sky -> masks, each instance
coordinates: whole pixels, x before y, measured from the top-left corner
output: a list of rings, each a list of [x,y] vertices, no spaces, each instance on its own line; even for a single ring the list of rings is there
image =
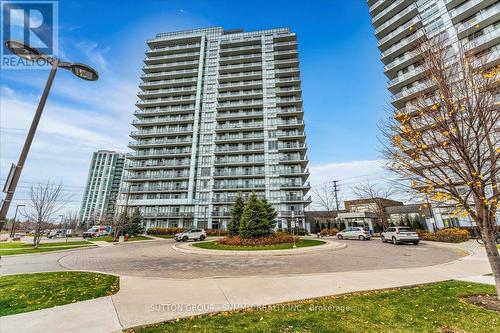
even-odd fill
[[[249,31],[288,26],[298,37],[311,186],[319,186],[333,180],[339,180],[342,198],[347,199],[352,196],[351,187],[361,182],[383,182],[392,176],[383,169],[378,139],[379,133],[378,124],[387,116],[389,95],[366,2],[362,0],[274,1],[224,1],[220,0],[192,1],[147,0],[143,1],[81,1],[59,0],[58,7],[59,57],[65,60],[89,64],[99,72],[100,78],[94,82],[79,80],[67,71],[60,70],[57,74],[15,196],[15,203],[21,203],[29,197],[29,187],[34,183],[50,181],[63,184],[66,195],[70,198],[68,209],[78,209],[87,177],[92,152],[101,149],[127,151],[140,75],[147,39],[154,38],[157,33],[214,26]],[[47,69],[0,69],[0,180],[3,184],[12,162],[16,162],[48,74]]]

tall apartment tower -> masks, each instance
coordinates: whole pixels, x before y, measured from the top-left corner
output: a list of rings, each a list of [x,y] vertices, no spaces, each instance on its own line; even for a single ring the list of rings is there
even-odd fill
[[[129,147],[136,151],[128,155],[122,189],[121,204],[128,202],[127,207],[139,207],[146,221],[146,226],[178,227],[225,228],[230,216],[231,206],[239,192],[245,197],[253,192],[259,197],[268,199],[277,209],[281,226],[286,227],[292,216],[304,227],[304,208],[311,200],[305,197],[309,188],[306,182],[308,175],[300,76],[296,34],[285,28],[246,32],[215,27],[203,29],[157,34],[156,38],[147,41],[148,46],[139,88],[136,117],[132,124],[137,130],[131,132]]]
[[[116,203],[119,193],[121,180],[125,159],[125,155],[112,151],[100,150],[93,153],[87,181],[85,191],[83,197],[79,215],[80,222],[85,226],[101,224],[111,224],[115,213]]]
[[[478,55],[484,55],[488,65],[493,66],[500,63],[500,1],[494,0],[367,0],[369,8],[384,67],[384,73],[389,78],[388,89],[392,93],[391,102],[395,108],[409,110],[411,101],[423,93],[432,92],[432,85],[428,84],[421,65],[421,56],[416,47],[416,42],[422,38],[431,38],[441,32],[451,46],[456,48],[458,40],[468,40],[468,47]],[[448,216],[446,209],[437,209],[436,223],[438,227],[458,225],[470,225],[470,220]]]

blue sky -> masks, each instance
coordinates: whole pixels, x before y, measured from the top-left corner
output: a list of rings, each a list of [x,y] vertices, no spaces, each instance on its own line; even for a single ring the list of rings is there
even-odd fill
[[[228,29],[242,28],[246,31],[289,26],[298,36],[305,115],[312,185],[335,179],[343,180],[345,192],[355,183],[369,178],[373,181],[384,175],[379,162],[377,123],[386,116],[388,94],[367,5],[365,0],[295,1],[141,1],[140,5],[135,1],[76,1],[60,0],[59,5],[59,55],[71,61],[88,63],[100,72],[100,80],[96,82],[82,82],[63,70],[58,73],[24,172],[16,200],[25,200],[30,182],[50,180],[63,183],[68,194],[72,195],[72,207],[78,207],[88,170],[92,151],[99,149],[126,150],[139,79],[146,46],[145,41],[161,32],[216,26]],[[1,70],[0,137],[0,178],[3,183],[11,163],[16,161],[39,96],[48,74],[48,70]]]

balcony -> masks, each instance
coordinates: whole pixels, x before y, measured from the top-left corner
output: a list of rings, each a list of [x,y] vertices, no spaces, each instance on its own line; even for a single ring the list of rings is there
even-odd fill
[[[252,97],[256,98],[258,97],[262,97],[262,90],[260,89],[255,89],[251,90],[244,90],[236,91],[220,92],[218,95],[218,100],[224,100],[239,99]]]
[[[165,105],[185,104],[190,103],[194,103],[196,95],[191,95],[189,96],[166,97],[162,98],[154,98],[142,100],[138,100],[135,105],[141,108],[156,106]]]
[[[495,29],[470,41],[469,45],[470,49],[476,52],[480,52],[498,44],[500,41],[500,29]]]
[[[297,128],[303,129],[305,125],[303,120],[294,119],[292,120],[278,120],[276,124],[278,128]]]
[[[255,183],[248,181],[250,182],[242,183],[223,183],[215,182],[213,186],[214,191],[215,190],[225,190],[232,189],[245,190],[264,189],[266,184],[262,183]]]
[[[149,81],[141,82],[139,83],[139,87],[144,90],[144,88],[162,88],[166,87],[183,86],[187,84],[196,84],[197,82],[197,77],[191,77],[189,78],[182,78],[178,79],[162,80]],[[148,78],[145,79],[148,80]],[[143,77],[144,79],[144,74]]]
[[[183,52],[185,51],[199,49],[200,47],[200,43],[193,43],[191,44],[179,45],[162,47],[152,48],[150,50],[146,51],[146,55],[156,55],[170,53],[174,53],[179,51]]]
[[[279,161],[285,163],[301,163],[301,164],[309,162],[308,161],[307,156],[303,155],[300,155],[295,154],[291,155],[283,155],[279,157]]]
[[[274,63],[275,67],[278,68],[294,66],[298,66],[299,65],[298,58],[294,57],[290,58],[287,58],[279,60],[275,60]]]
[[[222,178],[236,178],[240,177],[247,178],[260,178],[265,176],[264,170],[258,171],[251,171],[238,170],[240,171],[232,170],[219,170],[221,171],[216,170],[213,175],[213,177]]]
[[[392,93],[394,94],[398,92],[402,87],[420,79],[424,76],[425,72],[425,71],[422,67],[418,67],[402,75],[398,76],[389,82],[388,89]]]
[[[138,169],[163,169],[169,167],[190,167],[190,161],[188,160],[182,161],[184,160],[168,160],[160,162],[148,161],[142,161],[138,160],[133,162],[128,163],[125,167],[125,169],[131,169],[129,170]],[[133,158],[138,156],[131,153],[127,154],[127,158]]]
[[[286,116],[299,115],[303,114],[303,109],[298,107],[281,107],[276,109],[277,114],[282,116]]]
[[[445,0],[447,9],[450,10],[458,6],[468,0]]]
[[[294,77],[279,77],[275,79],[275,83],[277,87],[278,86],[288,85],[291,83],[300,83],[300,77],[296,76],[292,76]]]
[[[237,165],[258,164],[264,164],[264,159],[263,155],[251,155],[249,156],[243,156],[239,158],[237,157],[219,157],[215,159],[214,164],[217,165]]]
[[[393,16],[393,17],[382,24],[375,29],[375,36],[379,39],[385,36],[386,33],[392,31],[398,26],[402,24],[410,19],[414,16],[418,14],[418,12],[416,4],[411,4],[406,8]]]
[[[285,181],[280,184],[280,188],[285,189],[311,189],[310,182],[303,183],[298,181],[294,181],[290,182],[291,181]]]
[[[457,30],[459,38],[463,38],[474,33],[475,32],[499,20],[500,16],[500,3],[487,10],[480,12],[470,19],[458,25]]]
[[[251,70],[253,71],[258,70],[262,68],[262,62],[253,62],[249,63],[242,63],[236,64],[220,65],[219,68],[219,73],[223,73],[238,72],[244,70]]]
[[[216,147],[215,150],[215,154],[220,153],[224,154],[231,153],[239,153],[243,152],[264,150],[264,145],[262,144],[246,144],[240,145],[242,144],[238,145],[221,145]]]
[[[390,5],[372,18],[372,23],[375,28],[377,28],[380,26],[388,19],[395,16],[399,12],[412,3],[415,0],[397,0]]]
[[[283,77],[288,76],[291,74],[299,74],[300,71],[298,67],[290,67],[288,68],[277,68],[274,70],[275,74],[275,77]]]
[[[274,45],[274,50],[284,50],[292,48],[297,48],[297,41],[291,41],[287,42],[275,42]]]
[[[301,210],[296,210],[294,211],[281,211],[279,212],[279,216],[284,217],[298,217],[305,216],[305,212]]]
[[[279,142],[278,145],[278,150],[281,151],[288,151],[305,150],[307,149],[307,145],[305,143],[293,142]]]
[[[262,141],[264,140],[264,136],[262,132],[253,133],[248,133],[230,134],[221,135],[217,135],[215,139],[216,142],[221,142],[240,141]]]
[[[249,81],[241,81],[224,83],[220,83],[218,86],[218,90],[220,91],[224,91],[229,90],[235,88],[244,88],[242,87],[248,88],[252,88],[261,87],[262,85],[262,80],[251,80]]]
[[[282,176],[299,176],[307,178],[309,175],[310,174],[308,169],[287,168],[284,168],[279,171],[279,175]]]
[[[136,110],[133,114],[137,116],[146,115],[157,115],[173,113],[194,113],[195,104],[191,104],[189,105],[178,106],[164,107],[160,107],[148,108],[141,110]]]
[[[220,74],[219,77],[219,82],[230,81],[239,81],[242,79],[246,80],[253,79],[262,79],[262,72],[260,71],[247,71],[245,72],[234,73]]]
[[[159,96],[171,95],[180,94],[188,92],[192,93],[196,93],[196,86],[193,86],[189,87],[171,88],[163,89],[159,89],[147,90],[140,92],[139,92],[137,96],[142,99],[142,98],[161,97]]]
[[[253,45],[236,47],[222,48],[219,50],[221,57],[224,55],[235,54],[254,53],[261,52],[261,44],[257,44],[259,45]]]
[[[293,104],[302,103],[302,98],[293,96],[295,97],[277,97],[276,100],[276,105],[286,105]]]
[[[381,54],[381,59],[384,64],[387,64],[392,61],[399,55],[404,53],[415,47],[417,42],[421,38],[425,38],[425,34],[421,29],[415,33],[403,39],[396,44],[391,47]]]
[[[456,24],[465,19],[476,12],[479,12],[480,10],[485,8],[496,2],[498,0],[469,0],[469,1],[453,9],[449,12],[452,22]]]
[[[194,217],[194,213],[190,212],[147,212],[143,213],[144,218],[173,218],[177,219],[188,218],[192,218]]]
[[[433,86],[430,81],[426,81],[419,84],[411,88],[405,89],[391,97],[391,103],[397,108],[403,107],[406,102],[421,95],[430,90]]]
[[[254,99],[250,100],[230,101],[223,102],[219,102],[217,106],[217,110],[222,110],[240,108],[249,108],[262,107],[263,102],[262,99]]]
[[[304,139],[305,137],[305,133],[302,131],[296,131],[292,130],[290,131],[278,131],[276,135],[278,139],[284,138],[289,139],[293,138],[300,139]]]
[[[274,51],[274,59],[280,59],[287,58],[291,55],[298,55],[298,53],[297,49],[292,49],[292,50]]]
[[[422,23],[419,17],[415,17],[400,27],[379,40],[378,45],[379,48],[382,52],[387,50],[391,44],[398,40],[403,38],[409,35],[418,29],[422,27]]]
[[[261,60],[262,54],[260,53],[256,53],[254,54],[250,54],[236,55],[232,56],[220,57],[220,61],[219,59],[220,64],[224,64],[237,63],[244,61],[252,61]]]
[[[148,79],[153,78],[157,79],[172,78],[183,78],[186,76],[197,77],[198,73],[197,69],[186,69],[171,71],[164,71],[152,73],[148,73],[153,70],[153,66],[156,66],[156,70],[157,69],[163,65],[152,65],[150,66],[146,66],[149,68],[143,67],[145,73],[146,71],[146,74],[142,74],[141,77],[143,79]]]
[[[121,179],[132,182],[137,181],[146,181],[144,180],[151,181],[159,180],[178,179],[188,179],[189,177],[189,171],[185,170],[186,171],[168,172],[163,172],[152,174],[134,174],[125,176]]]
[[[303,196],[295,195],[286,195],[281,198],[282,201],[287,202],[311,202],[311,198],[309,197],[304,198]]]
[[[300,96],[302,91],[300,86],[290,86],[286,87],[279,87],[275,89],[276,95],[277,96],[292,95],[296,96]]]
[[[385,74],[389,77],[394,77],[397,73],[400,70],[419,60],[421,57],[419,50],[414,50],[410,52],[405,54],[404,56],[397,58],[393,61],[384,67]]]
[[[146,125],[157,125],[170,124],[189,123],[193,121],[194,117],[190,115],[188,116],[179,116],[157,117],[147,118],[141,119],[137,119],[133,120],[132,125],[138,127]]]
[[[371,16],[373,17],[377,15],[383,10],[388,7],[388,6],[394,2],[394,0],[379,0],[377,1],[371,5],[369,5],[369,11]]]
[[[245,110],[235,112],[231,111],[217,112],[216,116],[217,120],[230,119],[242,119],[257,118],[261,118],[263,117],[263,113],[262,109],[254,109],[256,110],[252,110],[244,111]]]
[[[151,55],[147,57],[144,59],[144,63],[148,65],[164,63],[169,63],[174,62],[185,61],[194,59],[198,59],[200,57],[200,53],[198,52],[190,52],[188,53],[181,53],[166,55],[159,55],[155,56]],[[195,62],[198,63],[198,60]]]
[[[193,140],[189,137],[185,139],[169,139],[147,140],[143,140],[133,141],[129,142],[128,146],[131,148],[149,147],[162,146],[166,146],[179,145],[183,146],[187,145],[191,145],[192,141]],[[165,152],[160,155],[169,154]],[[189,154],[191,153],[189,152],[185,152]]]
[[[190,126],[177,126],[175,127],[167,127],[162,129],[148,130],[133,131],[130,133],[130,137],[138,137],[157,136],[161,136],[173,134],[183,134],[187,132],[192,132],[194,127]]]
[[[174,192],[185,191],[189,190],[187,185],[181,186],[170,185],[172,186],[131,186],[129,192],[132,193],[156,192]]]
[[[246,123],[236,123],[222,124],[218,124],[216,127],[216,132],[225,132],[238,131],[236,132],[243,131],[256,130],[263,129],[265,123],[261,122],[248,122]]]

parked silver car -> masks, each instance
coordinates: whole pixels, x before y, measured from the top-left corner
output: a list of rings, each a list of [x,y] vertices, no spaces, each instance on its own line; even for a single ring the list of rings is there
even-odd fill
[[[361,227],[349,227],[337,233],[337,238],[340,239],[351,239],[368,240],[371,238],[371,234],[368,231]]]
[[[383,233],[382,231],[381,238],[382,242],[390,241],[394,244],[405,243],[412,243],[418,246],[419,240],[419,236],[412,228],[408,227],[398,226],[394,226],[396,227],[391,227],[387,228]]]
[[[190,240],[199,240],[203,241],[206,237],[206,233],[204,229],[191,229],[181,233],[175,234],[175,240],[179,242],[179,241],[183,241],[184,242]]]

